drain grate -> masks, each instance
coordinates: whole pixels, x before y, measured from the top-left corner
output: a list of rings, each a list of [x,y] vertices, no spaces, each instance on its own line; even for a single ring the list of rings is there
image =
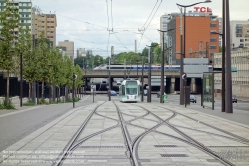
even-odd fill
[[[184,154],[161,154],[161,157],[188,157],[188,155]]]
[[[125,146],[79,146],[82,148],[125,148]]]
[[[177,145],[154,145],[154,147],[177,147]]]

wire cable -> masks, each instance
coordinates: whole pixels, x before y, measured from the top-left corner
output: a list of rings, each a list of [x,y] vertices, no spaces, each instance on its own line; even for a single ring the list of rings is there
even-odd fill
[[[145,25],[149,19],[156,6],[158,2],[158,0],[157,1],[152,10],[149,16],[144,24],[141,29],[143,29]]]
[[[107,30],[109,30],[109,19],[108,6],[108,0],[106,0],[107,8],[107,14],[108,22],[108,26]]]
[[[112,25],[112,31],[113,29],[113,20],[112,7],[112,0],[111,1],[111,13]]]
[[[115,33],[114,35],[119,41],[123,46],[125,48],[130,51],[132,50],[130,50],[126,47],[124,45],[117,36]]]

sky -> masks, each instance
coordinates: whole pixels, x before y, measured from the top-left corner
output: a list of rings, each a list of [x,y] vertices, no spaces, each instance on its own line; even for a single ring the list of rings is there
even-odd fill
[[[67,40],[75,42],[74,43],[75,58],[76,56],[76,50],[79,48],[91,49],[93,51],[93,55],[100,55],[106,58],[111,55],[111,46],[114,46],[114,54],[125,52],[135,51],[135,40],[137,40],[137,51],[142,52],[143,48],[150,44],[152,42],[160,43],[160,35],[157,29],[160,29],[160,16],[166,13],[168,14],[180,11],[176,4],[189,5],[197,2],[201,2],[206,0],[156,0],[31,0],[33,7],[39,8],[42,13],[47,14],[51,13],[57,15],[57,27],[56,42]],[[249,20],[249,13],[248,8],[249,4],[249,0],[230,0],[230,20]],[[196,5],[196,7],[207,7],[211,8],[214,15],[222,16],[222,0],[211,0],[213,2]],[[187,11],[194,10],[194,7],[188,7]],[[141,34],[141,29],[145,29],[143,37]]]

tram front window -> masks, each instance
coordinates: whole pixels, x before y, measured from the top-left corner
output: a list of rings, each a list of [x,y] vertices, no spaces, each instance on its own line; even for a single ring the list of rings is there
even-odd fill
[[[130,81],[126,82],[126,94],[129,95],[136,95],[137,93],[137,82],[135,81]]]

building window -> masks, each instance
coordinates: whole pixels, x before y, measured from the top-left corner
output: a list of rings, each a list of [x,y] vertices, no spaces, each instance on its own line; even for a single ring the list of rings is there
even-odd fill
[[[212,38],[211,37],[210,42],[216,42],[216,38]]]
[[[213,45],[212,46],[211,44],[210,49],[216,49],[217,47]]]
[[[210,27],[216,27],[216,24],[212,23],[211,22]]]
[[[244,39],[240,39],[240,42],[244,42]]]

